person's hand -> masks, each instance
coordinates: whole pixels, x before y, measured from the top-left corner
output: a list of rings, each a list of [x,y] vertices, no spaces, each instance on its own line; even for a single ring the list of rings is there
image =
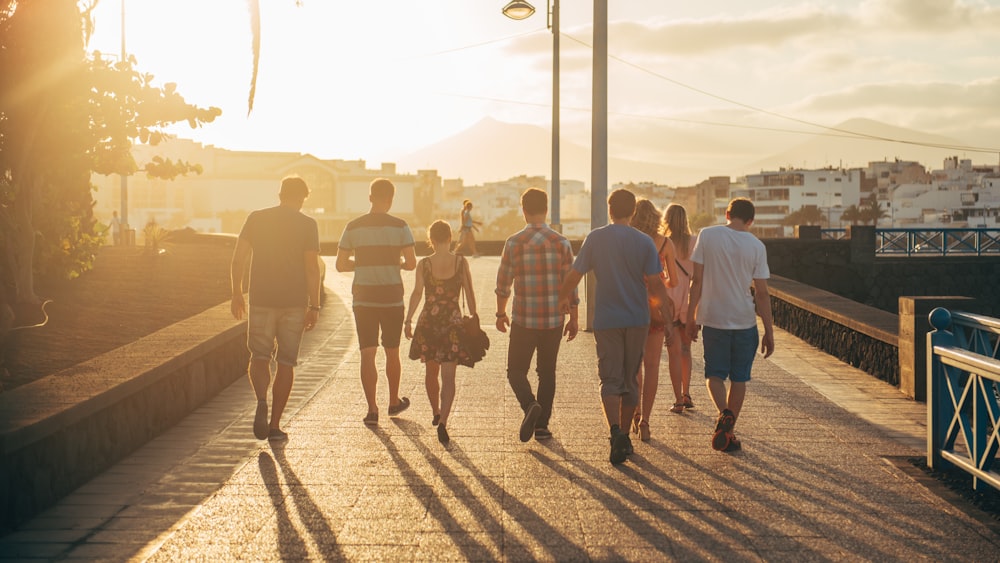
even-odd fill
[[[566,324],[563,333],[567,338],[567,342],[574,340],[577,335],[579,330],[578,323],[576,319],[571,318]]]
[[[318,321],[319,311],[314,309],[308,309],[305,316],[304,327],[305,331],[309,331],[314,328]]]
[[[570,314],[570,303],[569,298],[560,298],[557,306],[559,311],[564,314]]]
[[[765,332],[761,340],[761,351],[765,358],[766,358],[773,354],[775,347],[773,332]]]
[[[496,317],[496,327],[498,331],[502,333],[506,333],[509,325],[509,317],[505,314],[501,317]]]
[[[244,297],[242,293],[238,294],[233,294],[231,302],[231,312],[235,319],[242,320],[246,313],[246,306]]]
[[[406,321],[404,327],[404,331],[405,337],[409,340],[413,338],[412,321]]]
[[[694,323],[689,323],[687,327],[688,334],[690,341],[694,342],[698,340],[698,333],[701,327]]]

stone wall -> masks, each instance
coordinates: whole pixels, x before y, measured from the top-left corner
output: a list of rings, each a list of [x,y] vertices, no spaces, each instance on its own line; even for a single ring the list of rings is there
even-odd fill
[[[1000,285],[1000,256],[962,257],[958,256],[940,257],[925,256],[913,257],[874,257],[874,246],[870,250],[870,257],[858,258],[858,251],[849,240],[764,239],[772,274],[783,276],[892,313],[897,313],[899,298],[906,296],[966,296],[976,299],[977,313],[989,316],[1000,316],[1000,292],[995,291]]]
[[[245,342],[245,323],[232,320],[228,302],[82,364],[0,395],[0,531],[5,531],[25,521],[149,441],[246,373],[248,354]]]

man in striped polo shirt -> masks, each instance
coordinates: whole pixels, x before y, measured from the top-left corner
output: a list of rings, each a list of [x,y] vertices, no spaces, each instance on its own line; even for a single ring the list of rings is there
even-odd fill
[[[527,442],[533,434],[538,441],[550,438],[549,424],[556,387],[556,365],[562,334],[567,335],[567,340],[574,339],[578,331],[578,294],[573,290],[569,322],[564,326],[564,315],[558,308],[559,289],[563,279],[572,268],[573,258],[571,246],[565,237],[548,227],[545,222],[547,211],[547,194],[538,188],[529,188],[522,194],[521,205],[526,227],[506,240],[497,276],[496,292],[497,298],[496,329],[505,333],[510,325],[510,338],[507,361],[507,375],[509,383],[524,413],[519,435],[521,442]],[[532,357],[537,351],[536,370],[538,377],[537,398],[533,393],[527,377]],[[514,297],[511,320],[506,313],[506,304],[510,297],[512,284]]]
[[[401,369],[399,350],[404,314],[404,291],[400,269],[411,271],[416,267],[414,241],[411,230],[405,221],[389,214],[396,189],[390,180],[379,178],[370,183],[370,212],[348,223],[339,242],[336,267],[339,272],[355,272],[352,288],[353,309],[361,354],[361,379],[368,406],[364,424],[377,425],[379,412],[376,397],[378,377],[376,358],[380,330],[386,358],[385,370],[389,386],[389,415],[394,417],[410,405],[409,398],[399,396]]]

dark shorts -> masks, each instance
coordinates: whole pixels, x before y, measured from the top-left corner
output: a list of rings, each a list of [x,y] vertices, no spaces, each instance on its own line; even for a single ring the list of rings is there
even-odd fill
[[[704,352],[705,370],[706,377],[718,377],[724,380],[728,378],[735,382],[748,382],[751,378],[751,369],[755,356],[758,343],[758,330],[755,326],[747,329],[735,330],[716,329],[709,327],[704,327],[702,331]]]
[[[389,307],[368,307],[356,306],[353,308],[360,349],[378,347],[380,331],[382,348],[392,349],[400,346],[404,314],[403,306]]]

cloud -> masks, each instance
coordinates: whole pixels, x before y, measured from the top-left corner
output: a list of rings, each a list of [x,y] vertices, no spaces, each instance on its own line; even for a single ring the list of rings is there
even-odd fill
[[[861,108],[886,107],[899,107],[911,109],[926,109],[930,111],[940,111],[949,107],[959,107],[969,110],[993,112],[1000,97],[1000,77],[993,77],[963,84],[939,82],[902,82],[867,84],[812,97],[804,101],[801,108],[810,112],[830,112],[855,111]]]
[[[978,2],[971,2],[964,0],[867,0],[860,6],[859,15],[869,27],[900,31],[934,31],[938,33],[949,31],[969,32],[976,28],[995,28],[1000,22],[1000,9]]]
[[[795,10],[763,13],[752,17],[720,17],[697,20],[684,20],[668,22],[651,26],[634,22],[616,22],[609,25],[609,36],[614,38],[615,50],[622,53],[639,53],[677,56],[682,55],[704,55],[728,50],[750,47],[776,48],[796,40],[816,35],[828,35],[850,29],[855,21],[849,16],[828,10],[806,7]]]

